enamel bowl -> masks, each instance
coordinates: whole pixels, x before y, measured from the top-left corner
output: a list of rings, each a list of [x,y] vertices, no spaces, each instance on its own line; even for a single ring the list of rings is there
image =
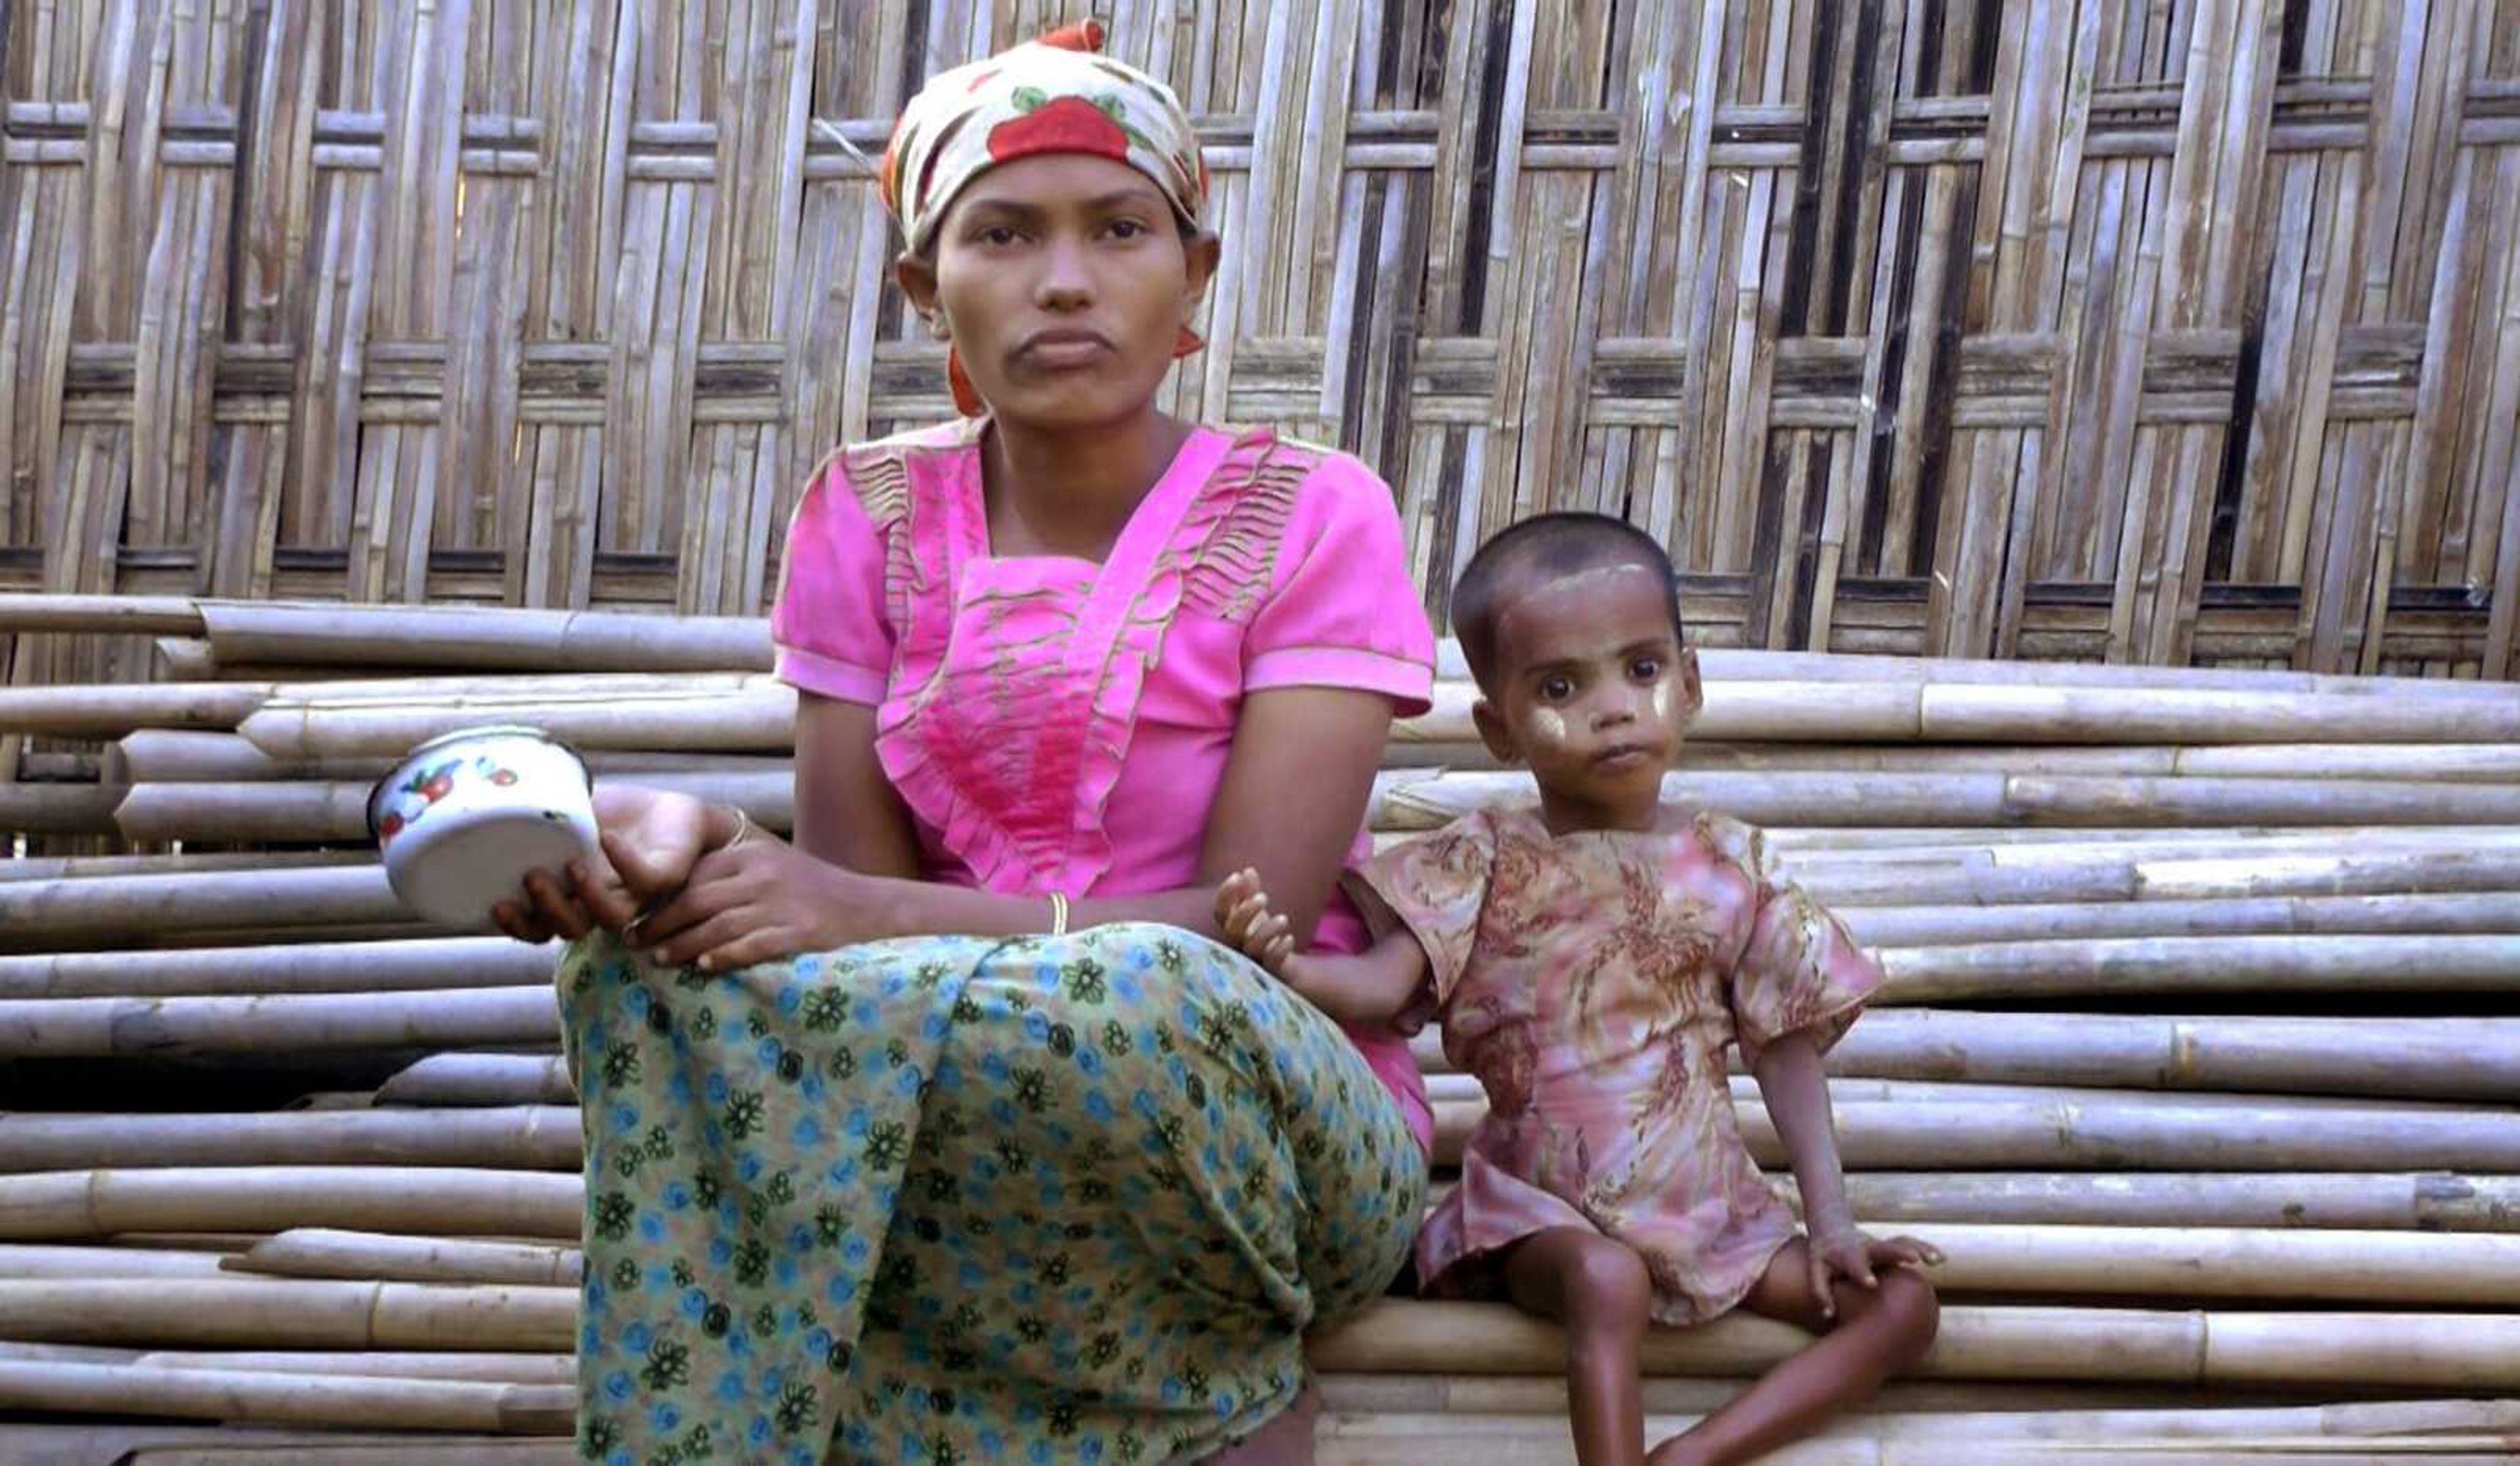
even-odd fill
[[[392,888],[406,906],[433,922],[470,929],[488,929],[494,904],[519,898],[525,875],[537,868],[558,871],[574,860],[591,857],[598,848],[589,771],[573,751],[534,728],[499,726],[456,731],[423,742],[372,788],[366,812]]]

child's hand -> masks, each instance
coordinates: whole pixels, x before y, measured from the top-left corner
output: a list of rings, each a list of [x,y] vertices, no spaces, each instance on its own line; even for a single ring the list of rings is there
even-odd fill
[[[1294,955],[1295,945],[1287,918],[1271,911],[1268,896],[1261,886],[1257,871],[1247,867],[1227,878],[1219,887],[1216,900],[1216,918],[1226,940],[1274,975],[1284,978],[1287,962]]]
[[[1877,1287],[1879,1271],[1890,1267],[1935,1266],[1945,1260],[1940,1250],[1912,1236],[1878,1239],[1848,1223],[1815,1230],[1808,1242],[1808,1262],[1811,1286],[1826,1316],[1836,1317],[1836,1289],[1840,1279],[1850,1280],[1868,1290]]]

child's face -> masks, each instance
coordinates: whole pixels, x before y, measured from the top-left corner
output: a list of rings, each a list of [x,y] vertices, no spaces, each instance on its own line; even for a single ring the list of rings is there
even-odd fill
[[[1552,818],[1580,825],[1649,827],[1658,804],[1661,777],[1675,757],[1703,699],[1693,652],[1680,645],[1667,582],[1646,566],[1621,563],[1533,582],[1516,593],[1497,622],[1497,688],[1476,709],[1477,723],[1492,751],[1504,760],[1528,762]]]

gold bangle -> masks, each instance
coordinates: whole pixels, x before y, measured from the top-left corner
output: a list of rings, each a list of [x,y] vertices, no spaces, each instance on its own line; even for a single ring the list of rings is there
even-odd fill
[[[735,816],[737,822],[736,833],[720,848],[727,849],[735,848],[755,832],[755,827],[746,811],[742,806],[729,806]]]
[[[1067,934],[1069,918],[1069,901],[1063,894],[1054,892],[1050,896],[1053,916],[1051,934],[1055,937],[1062,937]]]

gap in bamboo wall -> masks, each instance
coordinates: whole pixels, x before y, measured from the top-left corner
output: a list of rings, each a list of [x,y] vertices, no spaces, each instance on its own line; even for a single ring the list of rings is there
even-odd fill
[[[1170,78],[1207,134],[1227,260],[1171,404],[1203,418],[1266,422],[1357,451],[1395,483],[1432,607],[1469,546],[1521,513],[1571,505],[1620,511],[1666,538],[1688,572],[1691,618],[1713,644],[2513,676],[2520,585],[2520,13],[2500,0],[1644,0],[1561,7],[1535,0],[1101,0],[1114,53]],[[801,474],[832,443],[940,417],[939,347],[905,331],[868,167],[910,79],[1087,12],[1072,0],[660,0],[529,5],[508,0],[69,0],[6,7],[0,199],[0,588],[758,610]],[[145,645],[40,641],[12,658],[16,684],[135,676]]]

